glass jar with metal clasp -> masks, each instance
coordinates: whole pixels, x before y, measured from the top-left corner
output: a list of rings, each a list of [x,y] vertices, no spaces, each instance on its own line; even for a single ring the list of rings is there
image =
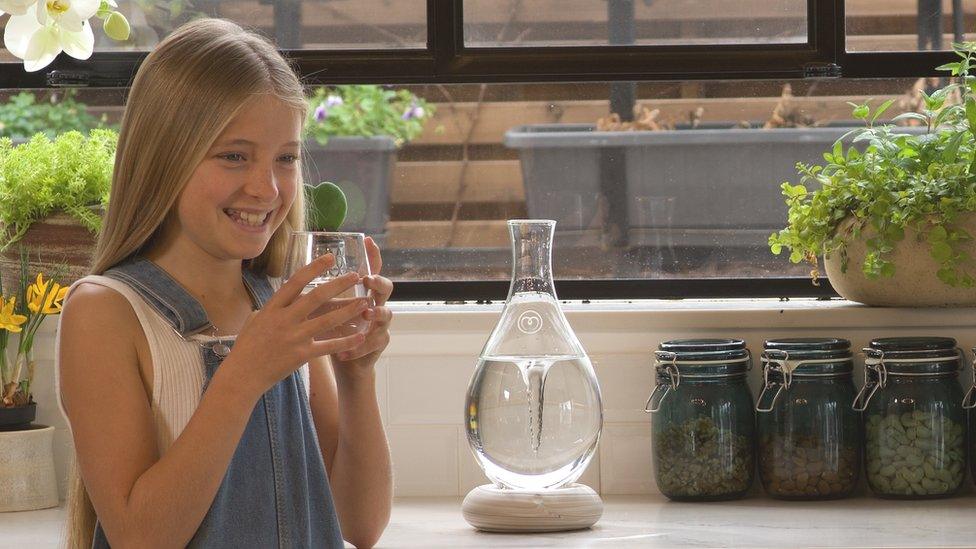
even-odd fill
[[[764,490],[771,496],[782,499],[812,500],[841,498],[850,495],[857,483],[860,466],[860,416],[850,406],[856,391],[853,381],[853,358],[848,340],[829,338],[794,338],[766,340],[762,356],[764,386],[756,404],[757,416],[759,475]]]
[[[973,382],[966,394],[963,400],[963,408],[966,412],[968,421],[968,442],[967,447],[969,460],[971,471],[974,481],[976,481],[976,412],[972,411],[976,408],[976,346],[972,350],[974,354],[973,369]]]
[[[732,499],[745,496],[753,482],[755,463],[755,437],[753,400],[746,381],[746,373],[751,367],[751,356],[742,339],[694,339],[663,342],[655,353],[656,386],[645,404],[645,412],[651,413],[653,467],[657,485],[663,494],[673,500],[698,501]]]
[[[935,337],[875,338],[865,350],[865,383],[854,402],[854,408],[863,412],[866,476],[870,489],[880,497],[914,499],[943,497],[954,494],[963,483],[966,460],[966,417],[963,407],[963,393],[957,377],[964,355],[953,338]]]

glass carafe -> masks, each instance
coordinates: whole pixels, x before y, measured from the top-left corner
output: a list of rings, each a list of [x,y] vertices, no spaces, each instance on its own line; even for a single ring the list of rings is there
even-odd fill
[[[513,271],[510,289],[501,317],[482,351],[468,389],[465,408],[467,437],[473,452],[488,477],[500,487],[532,490],[561,487],[578,479],[591,459],[597,446],[602,425],[602,405],[599,387],[590,361],[559,306],[554,288],[551,267],[552,240],[555,222],[547,220],[510,220],[508,224],[513,248]]]

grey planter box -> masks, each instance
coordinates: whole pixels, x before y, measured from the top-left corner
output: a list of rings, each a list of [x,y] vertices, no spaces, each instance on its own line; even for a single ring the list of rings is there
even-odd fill
[[[557,219],[556,230],[583,236],[597,231],[618,245],[711,248],[745,247],[765,249],[769,234],[785,226],[787,210],[779,187],[784,181],[797,182],[796,162],[822,163],[824,152],[851,127],[833,127],[765,130],[738,128],[691,129],[654,132],[595,132],[593,125],[573,124],[516,126],[505,134],[504,145],[519,150],[529,217]]]
[[[303,163],[305,183],[316,185],[324,180],[335,183],[343,190],[347,198],[348,208],[346,219],[341,228],[345,231],[356,231],[382,237],[389,219],[390,199],[390,190],[396,158],[396,148],[392,138],[385,136],[368,137],[333,137],[323,146],[313,139],[305,141],[305,159]]]

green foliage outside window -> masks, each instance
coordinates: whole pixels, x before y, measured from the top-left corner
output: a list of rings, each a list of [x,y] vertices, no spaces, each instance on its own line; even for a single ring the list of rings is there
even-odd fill
[[[85,104],[77,101],[74,90],[69,90],[64,93],[51,95],[50,99],[39,99],[31,92],[21,92],[10,97],[8,101],[0,104],[0,136],[18,140],[27,139],[38,133],[42,133],[53,140],[57,135],[70,131],[86,133],[91,129],[109,127],[105,116],[97,118],[89,113]]]

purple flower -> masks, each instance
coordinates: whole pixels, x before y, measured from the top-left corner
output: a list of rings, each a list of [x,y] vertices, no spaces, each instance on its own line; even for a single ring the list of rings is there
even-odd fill
[[[408,120],[416,118],[421,118],[425,116],[425,112],[423,108],[416,103],[412,103],[411,106],[406,109],[402,116],[402,120]]]
[[[328,114],[328,109],[325,104],[321,104],[316,107],[314,113],[314,117],[317,122],[322,122],[327,118]]]
[[[325,103],[326,107],[331,108],[340,105],[344,104],[342,97],[335,95],[329,95],[326,99]]]

